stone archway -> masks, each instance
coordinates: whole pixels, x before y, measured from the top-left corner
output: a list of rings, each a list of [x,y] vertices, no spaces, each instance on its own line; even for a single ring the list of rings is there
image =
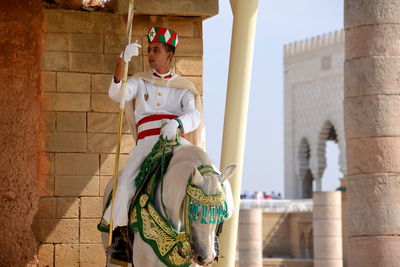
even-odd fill
[[[301,190],[300,194],[301,198],[312,198],[313,184],[313,180],[314,180],[310,167],[309,168],[311,154],[310,145],[307,139],[303,138],[300,144],[298,156],[299,168],[299,177],[301,181],[301,186],[300,190]]]
[[[327,153],[326,149],[328,141],[332,141],[339,146],[339,141],[338,134],[336,128],[332,122],[328,120],[323,125],[320,131],[318,140],[317,159],[318,163],[316,175],[316,190],[321,192],[322,188],[322,177],[327,166],[327,159],[326,155]],[[341,155],[339,155],[338,162],[340,162]]]

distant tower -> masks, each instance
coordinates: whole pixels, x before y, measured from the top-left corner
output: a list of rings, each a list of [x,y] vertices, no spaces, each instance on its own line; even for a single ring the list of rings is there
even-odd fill
[[[343,30],[285,45],[284,52],[284,79],[285,85],[284,94],[284,134],[285,156],[285,197],[293,199],[300,198],[311,198],[315,180],[315,190],[321,190],[321,179],[326,166],[325,148],[327,139],[337,142],[340,150],[339,163],[341,172],[345,173],[346,167],[343,113],[343,89],[344,35]]]

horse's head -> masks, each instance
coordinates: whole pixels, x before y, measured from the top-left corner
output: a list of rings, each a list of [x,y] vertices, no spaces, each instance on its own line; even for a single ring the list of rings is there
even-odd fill
[[[207,265],[213,262],[217,254],[215,250],[215,237],[217,224],[222,222],[226,215],[227,210],[224,191],[222,184],[231,177],[236,166],[237,165],[231,164],[226,167],[220,175],[211,168],[207,169],[198,168],[194,168],[191,180],[188,186],[188,196],[190,199],[190,208],[188,208],[189,214],[185,215],[190,217],[190,227],[192,243],[192,259],[197,263],[201,265]]]

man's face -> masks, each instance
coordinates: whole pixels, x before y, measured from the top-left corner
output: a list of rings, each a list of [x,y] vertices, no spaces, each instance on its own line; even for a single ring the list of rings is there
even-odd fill
[[[167,66],[169,67],[170,60],[172,59],[173,53],[171,52],[167,52],[165,48],[162,44],[163,43],[149,43],[148,46],[148,59],[150,67],[156,69],[164,68]]]

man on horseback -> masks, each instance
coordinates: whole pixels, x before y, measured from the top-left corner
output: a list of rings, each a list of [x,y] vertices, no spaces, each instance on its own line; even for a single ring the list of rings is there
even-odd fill
[[[174,140],[177,136],[177,130],[186,137],[194,144],[201,146],[201,102],[200,97],[192,82],[178,75],[171,69],[170,64],[178,44],[178,35],[173,30],[161,27],[152,27],[148,34],[148,63],[151,68],[150,72],[137,73],[126,82],[126,118],[136,141],[136,147],[131,151],[129,160],[124,169],[120,171],[118,185],[114,202],[113,214],[111,215],[111,205],[106,208],[103,214],[102,220],[98,227],[102,231],[107,231],[101,226],[108,225],[112,216],[114,229],[117,237],[122,236],[118,242],[126,243],[127,226],[129,222],[129,208],[133,197],[136,191],[135,180],[139,173],[141,165],[158,140],[161,134],[165,140]],[[125,64],[128,64],[132,57],[139,55],[140,44],[133,43],[126,46],[124,51],[118,60],[115,73],[109,88],[109,97],[115,101],[120,102],[121,81]],[[130,256],[125,249],[117,248],[118,244],[113,246],[117,250],[114,256],[123,260],[130,261]],[[189,143],[186,139],[182,138],[181,143]]]

